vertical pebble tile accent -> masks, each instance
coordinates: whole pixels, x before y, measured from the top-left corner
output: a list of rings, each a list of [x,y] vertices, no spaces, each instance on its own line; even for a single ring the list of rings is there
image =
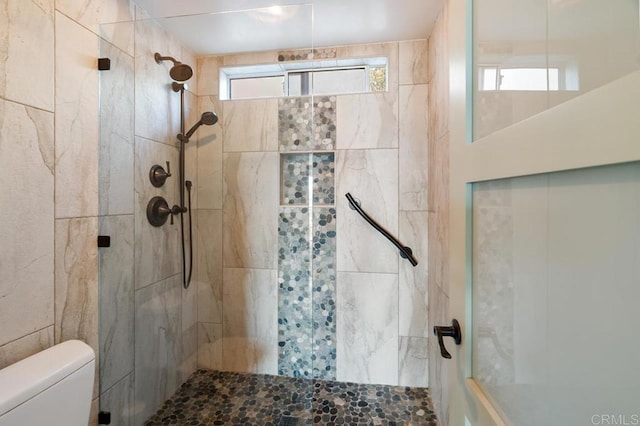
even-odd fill
[[[309,217],[309,209],[305,207],[301,208],[282,207],[280,213],[279,227],[278,282],[279,286],[278,309],[278,343],[279,347],[278,368],[278,374],[293,377],[311,377],[312,370],[311,355],[312,330],[311,325],[311,317],[312,301],[310,284]]]
[[[314,209],[313,226],[312,257],[313,311],[313,350],[312,354],[313,366],[313,377],[328,380],[335,380],[336,376],[336,239],[336,209],[332,207]]]
[[[281,168],[281,205],[296,205],[307,206],[309,201],[309,181],[310,175],[309,154],[288,154],[282,155]]]
[[[279,139],[280,151],[309,150],[312,145],[311,140],[312,110],[312,101],[311,97],[293,97],[289,98],[281,98],[278,100],[279,130]]]
[[[282,51],[278,52],[278,62],[295,61],[315,59],[331,59],[336,58],[337,52],[337,48],[324,48],[320,49],[301,49]]]
[[[281,155],[281,200],[279,231],[279,304],[278,318],[279,330],[279,355],[278,368],[279,374],[294,377],[336,379],[336,334],[335,311],[336,253],[335,170],[335,154],[329,151],[334,149],[336,138],[336,97],[311,97],[285,98],[279,100],[279,142]],[[309,195],[310,183],[313,191]],[[294,151],[308,151],[302,154]]]
[[[337,100],[337,96],[323,96],[319,97],[314,97],[313,124],[313,149],[326,151],[335,150],[336,142],[337,124],[336,126],[337,111],[336,104]]]
[[[313,182],[313,205],[334,205],[335,201],[335,157],[334,153],[313,154],[312,172]]]

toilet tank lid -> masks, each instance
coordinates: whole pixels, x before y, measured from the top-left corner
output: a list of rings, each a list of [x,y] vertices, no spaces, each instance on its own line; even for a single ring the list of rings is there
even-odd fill
[[[42,351],[0,370],[0,416],[55,384],[84,366],[94,361],[95,355],[91,347],[79,340],[69,340]]]

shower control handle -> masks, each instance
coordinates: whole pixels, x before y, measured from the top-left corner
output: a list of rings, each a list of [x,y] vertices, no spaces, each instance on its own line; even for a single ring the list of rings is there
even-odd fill
[[[462,337],[461,329],[459,323],[456,319],[452,319],[452,326],[434,326],[434,333],[437,337],[440,348],[441,356],[446,359],[451,359],[452,357],[450,353],[447,350],[444,344],[443,337],[452,337],[457,345],[461,345]]]
[[[149,176],[151,182],[154,187],[162,187],[166,181],[168,177],[172,176],[170,169],[170,163],[168,160],[166,163],[166,171],[162,166],[157,164],[151,167],[150,171]]]
[[[173,224],[173,216],[183,213],[183,208],[177,205],[170,208],[168,204],[164,198],[160,196],[156,196],[150,200],[147,206],[147,217],[150,224],[156,227],[164,225],[170,216],[170,223]]]

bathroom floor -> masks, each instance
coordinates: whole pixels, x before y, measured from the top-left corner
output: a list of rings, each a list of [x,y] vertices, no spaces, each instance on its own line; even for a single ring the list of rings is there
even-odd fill
[[[368,385],[261,375],[199,370],[182,385],[171,399],[165,402],[158,412],[145,422],[145,426],[168,425],[225,425],[288,426],[311,425],[385,425],[408,426],[421,425],[430,426],[438,424],[427,389],[378,385]]]

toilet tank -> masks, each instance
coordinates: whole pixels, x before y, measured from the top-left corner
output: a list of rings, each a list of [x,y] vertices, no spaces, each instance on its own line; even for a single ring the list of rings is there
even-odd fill
[[[92,398],[95,364],[95,355],[91,347],[80,341],[70,340],[57,345],[0,370],[0,426],[29,426],[33,425],[64,426],[86,426],[89,420]]]

